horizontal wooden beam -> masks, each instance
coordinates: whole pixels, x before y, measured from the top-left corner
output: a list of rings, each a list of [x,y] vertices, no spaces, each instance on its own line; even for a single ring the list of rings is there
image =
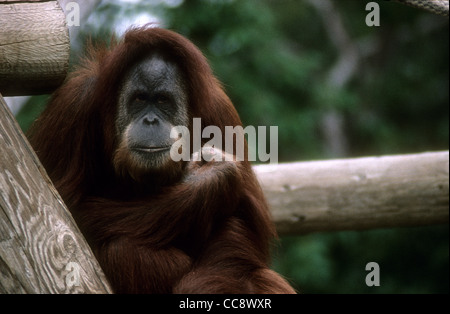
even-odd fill
[[[57,1],[32,1],[22,2],[0,0],[0,92],[5,96],[29,95],[50,93],[64,81],[68,70],[70,49],[69,34],[66,25],[66,18]]]
[[[273,216],[280,234],[302,234],[323,231],[355,230],[449,223],[449,151],[432,153],[337,160],[293,163],[274,165],[262,165],[254,167],[272,210]]]
[[[420,9],[436,14],[441,15],[447,17],[449,16],[449,1],[447,0],[393,0],[400,3],[401,3]]]

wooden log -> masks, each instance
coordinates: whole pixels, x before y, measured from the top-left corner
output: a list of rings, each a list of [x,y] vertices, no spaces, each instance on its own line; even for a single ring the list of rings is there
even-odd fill
[[[355,230],[449,223],[449,155],[448,151],[434,153],[338,160],[255,166],[255,170],[272,209],[273,216],[280,234],[303,234],[321,231]]]
[[[90,249],[40,163],[0,95],[0,259],[0,293],[107,293],[111,290],[102,271]]]
[[[49,93],[58,87],[64,80],[67,74],[69,62],[69,35],[64,14],[57,1],[20,1],[0,0],[0,92],[5,96],[32,95]]]
[[[447,17],[449,16],[449,0],[393,0],[397,2],[398,2],[417,8],[428,11],[429,12]]]

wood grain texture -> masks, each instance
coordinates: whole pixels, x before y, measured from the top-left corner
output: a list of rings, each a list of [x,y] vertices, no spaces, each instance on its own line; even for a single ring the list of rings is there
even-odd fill
[[[107,293],[111,291],[105,277],[96,260],[69,213],[21,131],[0,95],[0,260],[0,293]]]
[[[449,223],[449,155],[448,151],[432,153],[351,159],[256,166],[255,170],[271,207],[279,234],[302,234],[321,231],[355,230]]]
[[[0,4],[7,3],[22,3],[43,2],[47,2],[50,0],[0,0]]]
[[[5,3],[0,3],[0,92],[6,96],[27,95],[49,93],[59,86],[65,79],[68,69],[70,49],[68,31],[65,16],[57,1],[45,1],[47,2]]]

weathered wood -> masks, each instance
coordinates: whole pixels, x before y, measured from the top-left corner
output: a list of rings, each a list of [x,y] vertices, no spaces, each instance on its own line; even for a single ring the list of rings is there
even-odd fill
[[[104,275],[91,251],[59,196],[9,110],[0,94],[0,259],[0,293],[104,293],[111,292]]]
[[[0,92],[6,96],[28,95],[49,93],[59,86],[64,80],[68,70],[70,47],[68,30],[66,26],[66,18],[57,1],[31,1],[23,2],[0,0]]]
[[[448,223],[449,213],[449,152],[444,152],[420,154],[311,162],[256,166],[255,170],[272,209],[273,216],[280,234],[303,234],[320,231],[355,230],[390,227],[413,226]]]
[[[449,0],[393,0],[416,8],[417,8],[428,11],[429,12],[447,17],[449,16]]]
[[[7,3],[22,3],[39,2],[47,2],[51,0],[0,0],[0,4]]]

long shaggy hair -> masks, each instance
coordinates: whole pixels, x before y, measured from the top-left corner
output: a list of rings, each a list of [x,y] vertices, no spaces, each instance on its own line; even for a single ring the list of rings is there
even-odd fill
[[[236,110],[212,72],[205,57],[188,39],[168,30],[144,27],[129,30],[121,41],[108,48],[90,48],[88,56],[79,67],[54,94],[46,109],[33,125],[29,133],[30,141],[55,185],[73,214],[116,292],[251,293],[293,293],[293,289],[277,274],[268,269],[270,257],[270,243],[276,234],[264,196],[248,161],[191,163],[184,167],[169,165],[153,176],[174,176],[182,170],[188,173],[175,182],[152,189],[142,188],[139,194],[130,193],[129,182],[124,181],[121,174],[125,165],[132,172],[138,187],[141,164],[129,159],[115,127],[120,84],[127,70],[145,56],[157,52],[176,62],[183,73],[188,97],[190,118],[201,117],[203,126],[216,125],[225,135],[225,126],[242,126]]]

